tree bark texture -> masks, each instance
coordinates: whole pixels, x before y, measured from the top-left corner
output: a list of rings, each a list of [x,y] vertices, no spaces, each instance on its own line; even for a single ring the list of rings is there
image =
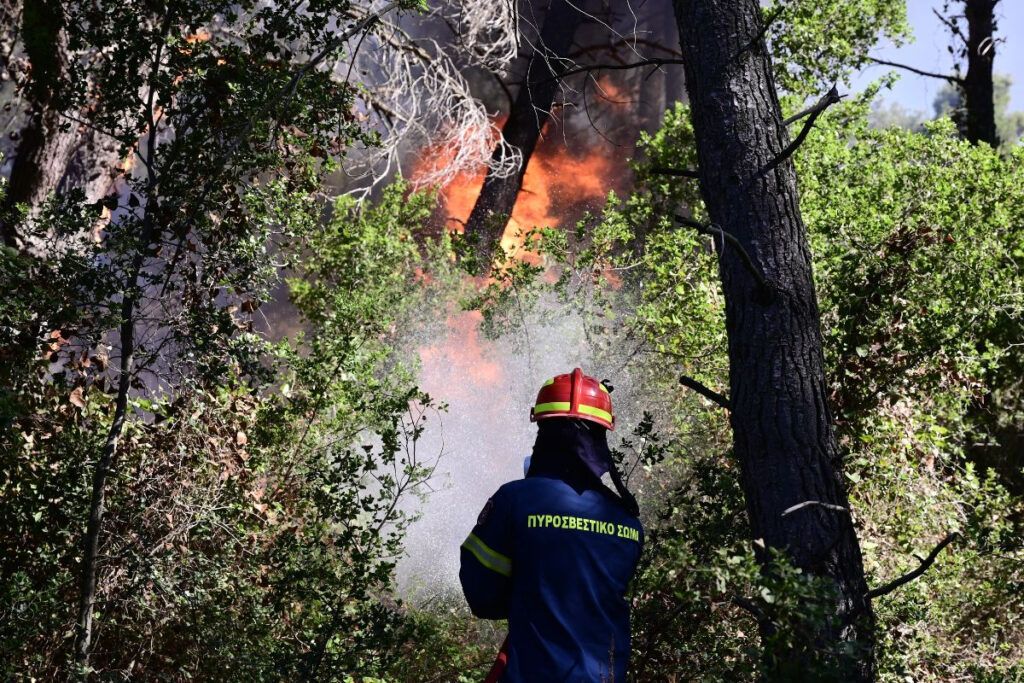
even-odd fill
[[[805,574],[825,578],[835,591],[834,618],[821,624],[816,641],[828,649],[857,641],[856,654],[836,657],[832,662],[841,681],[867,681],[873,679],[873,619],[857,537],[851,519],[832,418],[827,401],[821,331],[806,234],[799,211],[796,174],[791,160],[771,163],[789,145],[762,31],[762,20],[758,0],[674,0],[695,131],[701,190],[712,223],[737,239],[769,284],[767,296],[732,245],[724,242],[720,257],[720,275],[725,296],[730,365],[731,415],[735,454],[741,464],[743,489],[753,538],[764,540],[758,559],[769,560],[768,548],[781,549]],[[808,500],[825,504],[807,505],[783,517],[783,511]],[[801,661],[789,661],[779,668],[800,667]],[[771,634],[771,625],[762,622],[762,635]]]
[[[480,194],[466,223],[465,232],[477,238],[476,254],[485,268],[490,262],[491,254],[500,240],[521,188],[527,165],[539,139],[542,128],[548,120],[561,75],[567,68],[567,58],[576,30],[585,16],[565,0],[551,0],[545,14],[537,48],[531,56],[526,68],[526,74],[513,102],[502,132],[505,142],[522,152],[522,162],[518,171],[508,177],[497,177],[492,172],[487,173]],[[502,154],[502,150],[496,147],[495,158]]]
[[[67,42],[64,30],[61,3],[54,0],[25,0],[22,15],[22,38],[25,51],[31,65],[31,80],[27,92],[31,107],[27,124],[23,129],[11,172],[4,209],[5,216],[0,217],[0,232],[6,246],[18,246],[17,228],[10,211],[19,202],[27,205],[34,214],[48,194],[56,189],[62,178],[75,146],[78,130],[60,117],[62,108],[57,101],[61,85],[66,80],[68,68]]]
[[[964,0],[965,17],[968,23],[967,50],[967,73],[962,82],[966,110],[965,137],[974,144],[985,142],[996,148],[999,143],[995,120],[993,74],[993,62],[997,46],[993,39],[994,23],[994,11],[998,0]]]
[[[0,57],[3,70],[9,68],[11,56],[13,55],[15,46],[21,36],[18,30],[19,18],[22,12],[20,0],[0,0]]]

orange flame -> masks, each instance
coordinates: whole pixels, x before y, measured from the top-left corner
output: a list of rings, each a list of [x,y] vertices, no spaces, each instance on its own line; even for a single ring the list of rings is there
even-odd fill
[[[122,161],[119,166],[121,173],[126,176],[131,174],[136,161],[136,155],[134,151],[131,151]]]
[[[184,38],[185,42],[191,45],[202,42],[206,42],[210,40],[212,36],[209,30],[201,26],[195,33],[189,35]]]
[[[602,104],[615,105],[633,104],[634,99],[620,87],[614,83],[612,79],[606,75],[598,77],[594,90],[596,97],[602,100]]]
[[[479,390],[505,381],[501,364],[487,355],[485,345],[481,343],[479,330],[482,314],[478,311],[468,311],[452,315],[447,318],[448,333],[435,344],[418,349],[423,369],[421,381],[425,390],[443,395],[446,401],[458,398],[470,400],[479,395]]]
[[[558,227],[567,218],[580,214],[579,205],[583,203],[595,204],[601,201],[612,186],[614,160],[610,156],[597,149],[586,150],[581,154],[573,154],[562,144],[546,144],[541,142],[528,163],[521,188],[509,220],[504,229],[500,244],[505,250],[527,260],[536,257],[524,248],[525,234],[534,227]],[[474,172],[461,172],[439,191],[449,229],[462,232],[480,193],[486,174],[486,169],[482,168]],[[454,154],[453,150],[433,149],[422,155],[435,165]]]
[[[610,189],[620,189],[626,175],[623,155],[608,154],[607,149],[592,144],[580,152],[571,152],[562,142],[561,135],[546,134],[539,143],[527,166],[520,191],[501,239],[502,247],[519,259],[534,263],[538,257],[524,244],[528,231],[535,227],[559,227],[577,220],[586,208],[601,204]],[[479,325],[483,316],[478,310],[450,315],[447,319],[447,333],[437,343],[418,349],[422,364],[421,385],[428,391],[452,400],[473,401],[482,389],[505,381],[502,365],[487,354],[487,345],[480,340]],[[449,230],[462,233],[480,193],[487,171],[482,167],[476,171],[459,173],[439,191],[443,214]],[[441,145],[424,150],[413,176],[429,174],[430,170],[454,158],[456,150]],[[489,410],[500,411],[501,406],[488,406]]]

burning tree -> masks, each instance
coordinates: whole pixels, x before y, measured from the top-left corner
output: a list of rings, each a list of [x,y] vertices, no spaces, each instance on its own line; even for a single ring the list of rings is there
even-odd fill
[[[650,346],[615,356],[654,388],[678,427],[700,434],[675,452],[658,440],[646,415],[628,441],[647,446],[644,465],[675,456],[688,481],[651,469],[648,500],[691,546],[654,543],[638,599],[637,671],[656,678],[691,656],[693,677],[720,670],[725,678],[822,676],[870,680],[876,638],[917,646],[913,637],[874,628],[910,613],[945,619],[922,656],[886,653],[888,670],[941,667],[976,643],[945,654],[943,637],[966,632],[1001,649],[1020,611],[1019,501],[948,454],[972,434],[955,417],[1001,357],[990,341],[1014,345],[1020,328],[1020,165],[953,139],[945,126],[917,138],[840,125],[798,149],[833,97],[786,121],[775,88],[803,96],[864,61],[878,23],[888,32],[903,21],[899,3],[677,0],[683,60],[669,47],[625,39],[604,20],[642,7],[617,5],[594,19],[582,3],[504,3],[444,3],[430,16],[452,27],[451,43],[402,14],[408,3],[25,2],[24,9],[21,88],[33,110],[5,202],[0,272],[9,294],[0,305],[0,597],[0,671],[12,677],[82,675],[313,680],[335,673],[449,681],[482,666],[487,640],[447,610],[411,609],[394,599],[391,575],[407,521],[398,502],[430,473],[415,448],[430,406],[400,357],[400,327],[481,293],[472,304],[528,305],[543,266],[502,263],[482,289],[458,272],[445,233],[435,241],[426,228],[434,199],[399,182],[374,201],[325,203],[325,179],[339,169],[361,177],[361,196],[418,150],[415,179],[422,184],[470,178],[503,191],[489,209],[498,228],[527,184],[514,227],[565,225],[555,193],[574,208],[603,196],[612,175],[628,196],[608,202],[600,218],[543,234],[562,258],[562,280],[590,290],[558,304],[590,306],[586,340],[604,351],[623,311],[632,317],[622,338]],[[610,93],[616,86],[601,70],[634,73],[684,61],[692,106],[671,109],[665,129],[644,142],[654,157],[634,193],[620,177],[624,162],[596,146],[576,156],[534,147],[575,77]],[[83,198],[81,177],[59,171],[87,133],[113,144],[113,192]],[[525,64],[503,142],[465,72],[501,75]],[[272,344],[260,315],[283,271],[307,336]],[[897,512],[924,499],[919,539],[932,547],[909,575],[902,560],[914,551]],[[977,547],[937,561],[952,519]],[[488,203],[467,185],[446,207],[461,220]],[[881,472],[851,509],[840,465],[851,477]],[[946,606],[929,612],[927,582],[941,567]],[[815,234],[815,283],[805,225],[828,223],[834,215],[841,231]],[[824,25],[850,28],[851,40],[819,41]],[[862,558],[854,523],[867,540],[893,543]],[[466,333],[496,322],[473,311],[463,320]],[[794,158],[813,202],[799,207]],[[901,586],[911,596],[872,606],[872,600]],[[626,59],[603,43],[655,51]],[[941,282],[942,258],[955,261],[956,283]],[[868,591],[867,571],[898,578]],[[432,285],[457,282],[444,302]],[[39,50],[47,40],[59,46],[55,60]],[[441,357],[438,371],[447,381],[454,368]],[[616,118],[636,130],[635,110]],[[839,460],[860,447],[860,464]]]
[[[523,186],[523,178],[538,142],[565,124],[566,110],[582,109],[598,138],[606,137],[589,114],[588,89],[600,93],[611,90],[622,103],[629,103],[632,130],[653,129],[667,107],[685,95],[678,72],[683,60],[675,45],[670,4],[581,2],[531,0],[507,5],[491,13],[511,12],[505,23],[515,28],[523,49],[518,60],[492,72],[510,94],[501,136],[509,148],[494,147],[494,160],[465,224],[465,230],[476,242],[476,256],[485,269],[494,250],[498,248]],[[772,68],[782,89],[790,95],[806,97],[870,62],[868,51],[880,35],[899,41],[908,33],[902,3],[852,3],[835,0],[813,3],[802,0],[778,0],[765,7],[765,34],[778,58]],[[826,40],[823,35],[841,25],[843,40]],[[500,159],[519,164],[510,173]],[[474,10],[466,5],[466,16]]]

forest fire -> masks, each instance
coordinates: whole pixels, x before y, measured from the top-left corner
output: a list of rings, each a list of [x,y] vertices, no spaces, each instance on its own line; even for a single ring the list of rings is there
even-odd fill
[[[557,133],[552,134],[551,126],[546,126],[542,140],[529,161],[515,205],[502,236],[501,245],[506,251],[526,260],[536,258],[531,252],[522,249],[525,236],[534,227],[559,227],[579,217],[587,207],[601,204],[607,191],[620,184],[609,179],[623,176],[623,165],[597,146],[591,146],[581,152],[570,151]],[[445,225],[450,231],[462,232],[477,200],[486,175],[486,168],[482,167],[474,172],[460,172],[440,190]],[[422,159],[430,159],[429,167],[437,166],[438,160],[455,155],[455,149],[428,149],[422,154]],[[428,164],[424,161],[413,172],[414,180]]]
[[[559,131],[548,124],[535,152],[530,158],[514,208],[502,234],[501,247],[515,258],[536,264],[540,257],[523,245],[530,229],[570,225],[588,209],[599,206],[610,189],[618,189],[625,174],[624,161],[609,154],[599,142],[589,145],[579,152],[571,151]],[[447,319],[447,333],[432,344],[418,349],[423,366],[422,382],[426,390],[450,395],[453,389],[447,379],[453,375],[468,379],[470,384],[460,390],[468,401],[475,392],[504,383],[503,365],[488,355],[488,345],[479,338],[480,311],[451,313]],[[447,230],[462,233],[480,193],[486,174],[486,168],[482,167],[474,172],[461,171],[441,188],[439,213]],[[420,156],[422,162],[414,169],[413,179],[455,156],[458,152],[450,144],[426,149]],[[494,405],[493,409],[500,410],[506,406]]]
[[[862,90],[865,54],[905,71],[897,46],[915,22],[901,2],[787,3],[781,13],[754,2],[431,2],[423,13],[402,2],[5,2],[0,105],[0,576],[0,680],[136,680],[540,681],[560,672],[584,680],[950,680],[1024,681],[1024,353],[1024,162],[1018,112],[1006,108],[1008,37],[995,28],[1023,18],[1024,2],[957,0],[933,14],[962,46],[937,66],[920,51],[908,62],[942,69],[954,118],[901,111],[874,85]],[[854,106],[839,106],[836,85],[801,119],[790,111],[824,71],[840,74]],[[671,220],[691,208],[707,223]]]
[[[608,191],[621,188],[628,173],[623,155],[611,155],[603,141],[590,133],[574,136],[567,142],[565,130],[549,121],[534,152],[528,162],[515,205],[502,233],[501,247],[515,259],[537,264],[539,256],[523,244],[532,228],[557,228],[573,224],[587,210],[602,205]],[[503,363],[488,355],[490,345],[479,339],[480,311],[452,312],[446,320],[447,333],[431,344],[417,349],[423,365],[422,383],[426,391],[450,395],[453,389],[447,380],[451,375],[469,379],[458,398],[470,400],[475,393],[507,382],[503,372]],[[462,232],[480,194],[487,170],[482,166],[474,171],[462,171],[441,187],[438,213],[448,231]],[[432,170],[456,157],[459,150],[447,143],[424,149],[412,174],[413,180],[429,176]],[[620,94],[602,79],[602,98]],[[506,405],[493,405],[494,410],[506,410]]]
[[[575,350],[564,341],[572,335],[570,322],[532,330],[525,351],[508,339],[489,340],[480,337],[481,311],[447,311],[442,331],[416,350],[421,361],[420,388],[450,405],[443,419],[443,434],[431,432],[430,437],[455,460],[445,460],[443,478],[461,493],[457,496],[447,491],[435,493],[435,512],[419,523],[409,539],[410,547],[457,544],[452,535],[453,526],[462,532],[456,520],[472,519],[481,496],[517,472],[533,436],[525,408],[535,393],[535,383],[543,374],[552,375],[582,361]],[[601,206],[609,189],[620,189],[626,175],[624,161],[608,152],[602,141],[591,135],[581,136],[589,143],[572,150],[578,140],[565,140],[562,131],[549,125],[528,164],[514,208],[501,236],[501,246],[515,258],[535,263],[539,256],[524,246],[525,235],[534,227],[570,227],[587,210]],[[438,215],[446,229],[462,233],[483,186],[486,168],[459,173],[441,189]],[[436,559],[428,562],[413,552],[416,559],[403,564],[403,575],[427,574],[442,582],[457,572],[457,567],[446,564],[440,572]],[[423,154],[424,164],[435,164],[458,150],[428,149]],[[487,459],[479,458],[480,453],[491,453]]]

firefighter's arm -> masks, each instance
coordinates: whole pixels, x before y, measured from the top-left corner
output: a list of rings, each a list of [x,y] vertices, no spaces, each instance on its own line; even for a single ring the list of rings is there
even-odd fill
[[[464,594],[473,614],[478,617],[492,619],[508,618],[513,566],[512,510],[510,501],[500,489],[487,503],[478,518],[477,523],[461,547],[461,562],[460,577]]]

